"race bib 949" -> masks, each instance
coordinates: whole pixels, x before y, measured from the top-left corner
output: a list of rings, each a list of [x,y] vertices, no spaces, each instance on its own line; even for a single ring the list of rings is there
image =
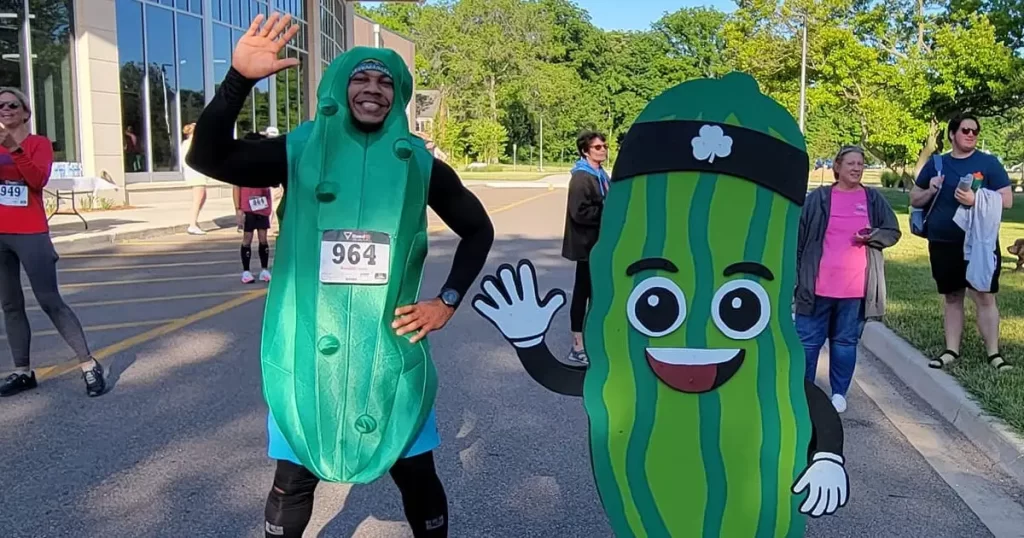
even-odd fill
[[[356,230],[330,230],[323,233],[320,260],[320,282],[332,284],[386,284],[389,279],[390,255],[390,238],[388,234],[379,232]]]
[[[28,204],[28,187],[23,183],[0,183],[0,205],[14,207],[26,207]]]

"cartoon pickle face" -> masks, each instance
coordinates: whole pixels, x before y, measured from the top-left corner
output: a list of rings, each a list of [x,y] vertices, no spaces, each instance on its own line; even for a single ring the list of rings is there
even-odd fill
[[[789,537],[804,535],[804,514],[815,517],[834,512],[847,501],[847,477],[842,463],[842,426],[825,393],[804,380],[804,352],[790,314],[795,283],[798,227],[808,179],[808,161],[802,136],[790,113],[760,92],[751,76],[733,72],[720,80],[696,79],[672,88],[650,103],[624,138],[602,214],[600,237],[590,256],[592,298],[583,329],[590,367],[569,366],[554,358],[543,341],[549,323],[566,298],[562,290],[553,290],[541,301],[531,262],[501,266],[496,276],[485,277],[473,307],[493,323],[513,345],[528,374],[551,391],[582,396],[590,424],[590,445],[595,481],[611,525],[618,536]]]
[[[747,351],[740,341],[753,339],[768,326],[771,305],[766,291],[757,281],[745,279],[728,281],[717,290],[712,300],[710,316],[718,330],[741,345],[734,348],[690,348],[659,345],[663,337],[670,337],[686,320],[686,294],[670,277],[679,273],[675,264],[665,258],[645,258],[630,265],[625,274],[632,275],[646,268],[668,273],[670,276],[651,276],[638,283],[627,300],[627,317],[632,328],[652,339],[651,345],[645,349],[645,357],[654,374],[669,387],[687,393],[702,393],[717,389],[731,379],[740,369]],[[759,263],[740,262],[726,267],[723,275],[742,274],[773,280],[772,271]]]

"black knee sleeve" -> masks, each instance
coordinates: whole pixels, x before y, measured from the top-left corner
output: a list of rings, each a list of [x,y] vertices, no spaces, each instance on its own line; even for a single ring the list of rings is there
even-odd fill
[[[251,253],[251,246],[243,245],[240,252],[241,254],[241,260],[243,265],[243,269],[247,272],[250,268]]]
[[[261,243],[258,248],[258,253],[260,260],[262,268],[266,269],[268,267],[270,250],[269,244]]]
[[[265,511],[265,538],[301,538],[312,514],[314,495],[319,479],[305,468],[287,461],[278,461],[273,486],[268,496]]]
[[[390,471],[392,477],[401,493],[406,516],[416,538],[443,538],[448,536],[448,504],[444,488],[436,472],[431,451],[414,457],[399,459]]]

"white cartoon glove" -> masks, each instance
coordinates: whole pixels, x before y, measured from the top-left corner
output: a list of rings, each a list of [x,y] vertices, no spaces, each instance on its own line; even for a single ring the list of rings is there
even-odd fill
[[[537,293],[536,273],[532,263],[527,260],[521,260],[518,265],[518,271],[508,264],[503,264],[498,268],[497,277],[488,275],[483,278],[481,286],[486,295],[478,294],[471,303],[474,309],[498,328],[502,335],[518,348],[528,348],[541,343],[555,314],[565,303],[565,293],[561,290],[555,289],[550,291],[542,302]]]
[[[812,462],[804,471],[797,480],[792,489],[794,494],[798,494],[809,487],[808,495],[798,511],[816,518],[823,515],[836,513],[837,509],[846,505],[848,498],[848,478],[844,465],[844,461],[841,456],[826,452],[818,452],[813,455]]]

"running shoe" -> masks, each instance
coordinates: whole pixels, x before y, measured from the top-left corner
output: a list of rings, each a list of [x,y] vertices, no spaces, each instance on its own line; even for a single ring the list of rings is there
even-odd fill
[[[206,232],[197,226],[189,226],[188,230],[187,228],[187,233],[193,235],[206,235]]]
[[[94,361],[94,365],[92,369],[81,372],[85,382],[88,396],[95,397],[103,394],[106,387],[103,367],[98,361]]]
[[[838,413],[844,413],[847,408],[847,401],[844,396],[839,394],[832,395],[831,401],[833,405]]]
[[[589,364],[589,359],[585,351],[586,350],[579,350],[571,349],[567,359],[571,362],[582,364]]]
[[[263,282],[270,282],[271,278],[271,275],[269,271],[265,269],[264,269],[260,272],[259,276],[259,280]]]
[[[241,279],[242,283],[247,284],[251,283],[255,281],[255,278],[250,271],[243,271]]]
[[[12,396],[26,390],[37,388],[37,383],[34,371],[28,374],[17,372],[11,374],[0,383],[0,397]]]

